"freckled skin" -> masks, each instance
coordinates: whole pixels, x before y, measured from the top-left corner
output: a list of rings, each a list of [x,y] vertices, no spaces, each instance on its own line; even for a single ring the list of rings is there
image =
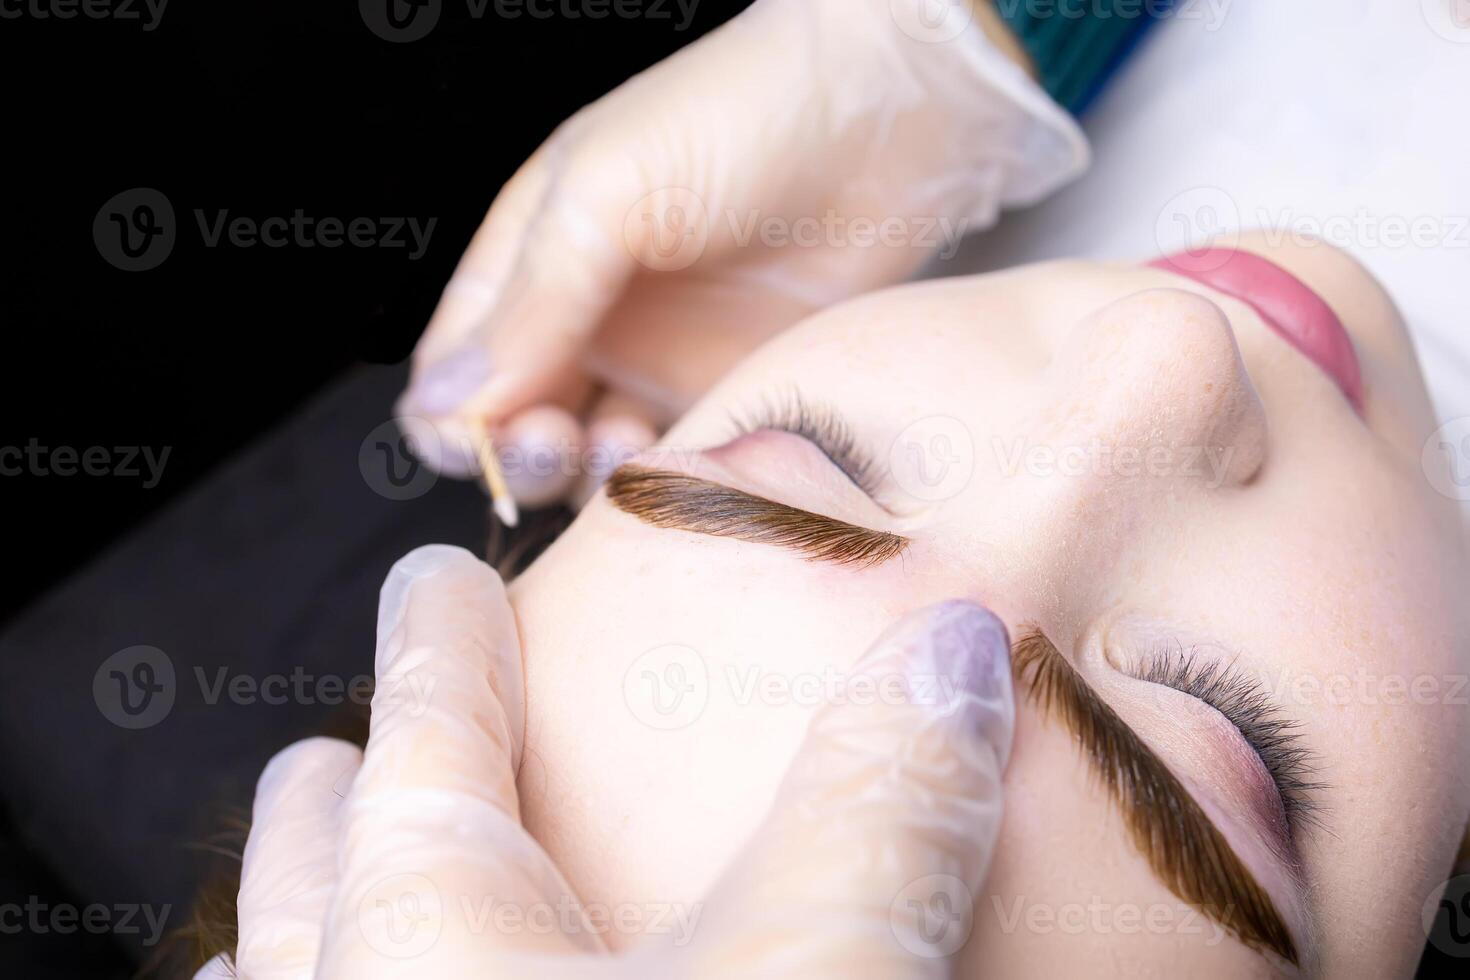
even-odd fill
[[[665,436],[664,446],[708,448],[728,438],[727,415],[789,388],[839,409],[882,470],[894,459],[889,518],[836,481],[799,480],[783,503],[829,513],[865,513],[913,539],[903,558],[860,573],[816,564],[768,547],[648,527],[596,497],[569,531],[512,588],[528,669],[528,760],[520,781],[525,819],[588,902],[695,902],[766,809],[813,706],[740,693],[750,672],[780,680],[845,668],[901,613],[945,597],[969,597],[992,607],[1012,629],[1033,622],[1069,653],[1112,616],[1137,615],[1212,639],[1264,683],[1316,755],[1323,829],[1301,835],[1311,976],[1410,977],[1424,942],[1418,910],[1447,873],[1470,811],[1470,788],[1458,760],[1467,737],[1467,708],[1445,696],[1466,668],[1465,531],[1455,504],[1435,493],[1419,468],[1420,448],[1436,426],[1403,325],[1383,292],[1351,259],[1325,246],[1273,248],[1251,237],[1243,242],[1318,290],[1342,317],[1362,361],[1366,409],[1360,419],[1330,380],[1268,329],[1245,304],[1160,270],[1069,261],[891,289],[838,306],[800,323],[746,360]],[[1066,733],[1023,704],[1007,780],[1007,808],[995,861],[962,960],[966,976],[1271,976],[1268,962],[1183,909],[1134,850]],[[1004,458],[1007,446],[1086,446],[1092,441],[1180,458],[1192,446],[1232,450],[1222,478],[1091,463],[1074,475]],[[674,729],[652,727],[637,694],[639,656],[666,643],[695,649],[706,670],[703,709]],[[972,473],[944,500],[922,500],[894,442],[912,422],[937,417],[958,422]],[[1046,915],[1095,898],[1110,909],[1155,909],[1168,928],[1129,930],[1127,915],[1064,930]],[[1439,697],[1398,704],[1384,694],[1386,677],[1437,679]],[[1146,741],[1179,738],[1121,701],[1114,706]],[[1330,679],[1380,678],[1342,703],[1323,694]],[[1178,769],[1193,773],[1186,739]],[[751,474],[781,487],[780,474]]]

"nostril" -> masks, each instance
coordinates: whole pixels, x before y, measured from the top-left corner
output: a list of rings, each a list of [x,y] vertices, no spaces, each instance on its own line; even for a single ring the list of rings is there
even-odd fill
[[[1140,459],[1139,477],[1201,478],[1209,488],[1247,483],[1263,465],[1266,452],[1267,422],[1264,407],[1246,369],[1228,315],[1208,298],[1185,290],[1155,289],[1135,293],[1096,311],[1076,326],[1058,363],[1061,402],[1068,407],[1058,422],[1076,438],[1099,439],[1117,458]]]

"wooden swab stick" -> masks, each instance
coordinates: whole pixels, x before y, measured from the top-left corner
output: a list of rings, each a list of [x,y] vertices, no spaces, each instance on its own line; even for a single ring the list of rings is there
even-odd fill
[[[493,511],[503,524],[508,527],[516,527],[519,520],[518,508],[506,485],[488,429],[483,424],[478,426],[477,452],[482,471],[483,480],[491,498]]]

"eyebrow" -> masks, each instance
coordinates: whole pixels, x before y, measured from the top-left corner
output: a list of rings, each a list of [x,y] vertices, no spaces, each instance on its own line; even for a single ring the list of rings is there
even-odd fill
[[[607,498],[614,506],[650,525],[785,547],[802,552],[810,560],[862,567],[873,567],[899,555],[908,547],[909,539],[899,535],[855,525],[689,475],[626,464],[615,470],[606,483]]]
[[[1045,636],[1034,628],[1026,629],[1012,647],[1013,677],[1045,715],[1054,714],[1071,730],[1107,792],[1122,813],[1129,837],[1170,891],[1211,918],[1252,949],[1270,951],[1295,965],[1299,963],[1295,942],[1272,901],[1197,802],[1163,762],[1087,684]]]

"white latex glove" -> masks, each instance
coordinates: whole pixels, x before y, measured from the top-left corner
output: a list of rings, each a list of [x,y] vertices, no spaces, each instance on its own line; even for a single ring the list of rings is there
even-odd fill
[[[932,255],[950,253],[961,234],[994,224],[999,208],[1032,204],[1084,169],[1088,150],[1080,130],[988,36],[981,22],[997,23],[985,0],[759,0],[733,20],[586,107],[560,126],[504,187],[459,265],[413,356],[412,381],[397,410],[428,464],[459,477],[479,472],[473,449],[479,423],[493,427],[512,494],[529,507],[590,494],[609,453],[579,455],[577,446],[640,450],[737,360],[778,330],[837,300],[901,281]],[[614,396],[605,403],[590,396],[599,386]]]
[[[1001,819],[1001,772],[1009,753],[1014,720],[1006,629],[979,606],[952,601],[911,614],[883,636],[853,670],[888,684],[891,695],[819,709],[769,816],[704,902],[688,944],[660,946],[650,939],[628,954],[607,956],[598,931],[581,918],[553,929],[499,928],[490,907],[582,909],[554,864],[520,825],[515,776],[522,751],[524,688],[514,621],[497,574],[464,550],[435,545],[412,552],[395,566],[382,589],[371,732],[365,751],[329,738],[308,739],[284,750],[267,765],[258,784],[238,901],[237,974],[250,980],[288,978],[631,977],[896,978],[947,975],[956,937],[928,903],[934,895],[979,895]],[[216,956],[197,977],[229,976],[230,962]]]

